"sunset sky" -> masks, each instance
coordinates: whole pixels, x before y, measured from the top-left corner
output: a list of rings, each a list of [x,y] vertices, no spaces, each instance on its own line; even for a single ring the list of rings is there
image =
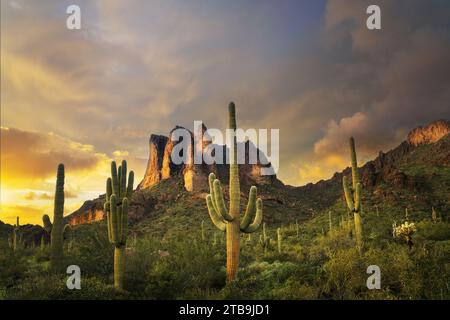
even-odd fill
[[[84,202],[103,193],[111,159],[127,159],[139,182],[143,175],[148,157],[148,138],[151,133],[166,134],[177,124],[192,129],[194,120],[201,120],[209,127],[226,128],[227,105],[232,99],[237,105],[239,126],[245,128],[280,128],[280,165],[279,178],[287,184],[300,185],[328,178],[348,165],[347,138],[352,135],[356,137],[360,158],[364,161],[372,158],[381,150],[387,150],[402,141],[410,129],[438,119],[450,119],[450,1],[426,0],[367,1],[355,0],[274,1],[257,0],[205,1],[153,1],[1,0],[1,197],[0,220],[12,223],[18,214],[24,223],[41,223],[42,213],[52,214],[57,164],[61,162],[66,165],[66,214],[76,209]],[[379,4],[382,11],[382,30],[370,31],[366,28],[366,9],[369,4]],[[73,3],[81,7],[81,30],[67,30],[65,9]]]

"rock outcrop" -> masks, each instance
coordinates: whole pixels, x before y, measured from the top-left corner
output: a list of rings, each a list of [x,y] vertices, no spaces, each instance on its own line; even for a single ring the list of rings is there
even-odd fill
[[[429,124],[429,125],[423,127],[419,127],[411,131],[408,135],[407,139],[408,143],[414,146],[425,144],[433,143],[439,140],[443,137],[450,133],[450,122],[442,120],[440,120]]]
[[[208,189],[208,176],[212,171],[224,184],[228,180],[227,147],[212,144],[209,138],[199,139],[195,140],[192,132],[182,127],[177,126],[170,132],[169,137],[161,136],[151,135],[150,140],[150,153],[146,171],[142,181],[138,184],[138,189],[145,189],[157,184],[162,180],[171,178],[177,176],[182,176],[184,180],[184,185],[186,190],[191,192],[204,191]],[[238,144],[238,148],[245,150],[245,164],[240,165],[240,173],[241,183],[246,184],[270,184],[275,182],[281,183],[276,177],[276,175],[262,175],[261,171],[263,167],[271,167],[266,158],[260,160],[259,151],[249,140]],[[203,162],[197,165],[194,161],[194,154],[201,154],[207,148],[211,148],[213,157],[215,155],[215,151],[220,149],[223,156],[220,163],[207,164]],[[182,129],[189,133],[189,137],[188,146],[186,154],[178,154],[183,159],[182,163],[175,163],[172,158],[172,153],[175,147],[180,143],[187,144],[183,140],[183,136],[177,134],[177,129]],[[250,164],[250,151],[256,151],[257,155],[256,163]],[[203,124],[202,131],[202,136],[207,136],[207,129]],[[177,151],[182,153],[181,148]]]
[[[145,174],[143,179],[138,186],[138,189],[150,187],[160,182],[162,175],[162,168],[164,151],[168,141],[167,137],[161,135],[157,135],[151,134],[149,141],[149,158]]]

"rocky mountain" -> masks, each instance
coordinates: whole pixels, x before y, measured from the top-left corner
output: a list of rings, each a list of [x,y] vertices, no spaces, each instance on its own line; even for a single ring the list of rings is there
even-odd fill
[[[212,171],[222,181],[228,181],[227,149],[226,146],[213,145],[208,139],[198,139],[195,145],[194,135],[191,131],[179,126],[169,132],[169,137],[151,134],[149,141],[149,158],[146,171],[144,177],[137,187],[138,190],[148,188],[157,184],[162,180],[168,179],[179,176],[183,178],[185,189],[191,192],[202,191],[206,191],[208,183],[207,178]],[[246,141],[243,145],[237,146],[245,149],[245,164],[240,167],[240,177],[243,184],[264,184],[281,183],[276,177],[276,175],[265,176],[261,175],[261,168],[270,166],[265,158],[260,160],[259,155],[259,151],[250,141]],[[193,160],[195,151],[202,153],[208,148],[214,149],[213,154],[214,156],[214,151],[220,148],[223,156],[222,164],[195,164]],[[183,138],[175,134],[178,129],[185,130],[189,133],[188,149],[188,154],[184,156],[183,164],[176,164],[172,159],[171,154],[178,144],[183,143]],[[258,156],[255,164],[249,164],[249,153],[252,148],[257,152]],[[207,129],[204,125],[202,128],[202,136],[207,136]]]
[[[383,204],[395,211],[403,211],[407,207],[428,211],[433,206],[446,216],[450,210],[450,122],[441,120],[413,130],[409,133],[406,140],[390,151],[382,152],[373,160],[362,165],[359,170],[364,192],[363,197],[366,209]],[[211,172],[215,172],[222,182],[227,198],[228,164],[196,165],[189,161],[185,164],[177,165],[172,162],[170,155],[174,147],[181,141],[174,138],[173,133],[177,127],[170,132],[168,137],[151,135],[149,142],[149,158],[146,172],[134,193],[129,206],[129,218],[133,228],[154,230],[155,225],[162,229],[179,225],[190,225],[189,219],[203,220],[208,218],[204,200],[208,191],[207,184],[207,175]],[[350,167],[334,174],[330,179],[297,187],[285,185],[275,176],[261,176],[260,171],[263,166],[259,158],[256,164],[240,165],[242,206],[246,204],[247,194],[250,186],[256,184],[264,203],[264,219],[270,223],[283,223],[310,219],[336,205],[343,205],[342,184],[342,175],[350,175]],[[86,201],[78,210],[65,217],[67,223],[74,225],[87,224],[104,219],[103,205],[104,195],[96,199]],[[211,142],[204,142],[195,147],[192,133],[188,156],[191,160],[194,148],[206,148]],[[33,230],[30,242],[36,242],[42,230],[36,226]],[[1,234],[7,234],[9,225],[0,224]],[[244,145],[247,159],[251,144],[247,141]]]
[[[433,189],[433,179],[440,176],[440,168],[450,168],[450,122],[441,120],[413,130],[408,134],[407,140],[388,152],[380,152],[376,158],[360,167],[361,182],[365,190],[375,199],[397,201],[426,201],[422,204],[439,205],[443,208],[450,207],[449,200],[436,199]],[[172,201],[181,206],[181,201],[187,198],[203,205],[207,190],[207,175],[213,171],[226,186],[228,179],[228,164],[218,165],[192,164],[194,148],[206,148],[211,142],[204,142],[195,147],[192,132],[187,164],[176,165],[172,162],[170,155],[174,147],[183,141],[175,139],[173,132],[180,127],[175,127],[168,136],[151,135],[149,142],[149,158],[146,172],[133,196],[130,207],[130,221],[137,222],[148,216],[153,216],[157,210]],[[257,184],[266,206],[267,219],[277,220],[282,219],[279,215],[308,219],[342,198],[341,184],[343,175],[350,175],[350,168],[334,174],[332,178],[298,187],[286,186],[274,176],[261,176],[260,171],[263,166],[258,158],[258,164],[248,164],[239,166],[242,186],[242,196],[246,199],[246,192],[250,185]],[[67,217],[68,222],[73,225],[103,220],[103,197],[94,200],[86,201],[82,207]],[[444,176],[443,181],[445,188],[450,191],[450,181]],[[247,141],[245,145],[247,162],[249,148],[254,147]],[[429,168],[432,172],[417,170],[421,168]],[[204,126],[203,133],[207,130]],[[167,188],[167,192],[161,192]]]

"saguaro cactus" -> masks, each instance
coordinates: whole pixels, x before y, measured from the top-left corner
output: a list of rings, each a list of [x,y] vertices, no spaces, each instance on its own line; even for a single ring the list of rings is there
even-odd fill
[[[10,246],[15,252],[18,248],[19,241],[19,229],[20,225],[19,221],[19,217],[17,216],[16,220],[16,224],[15,224],[10,242]]]
[[[125,251],[127,235],[128,219],[128,202],[132,195],[134,178],[134,172],[130,170],[128,178],[128,188],[126,179],[127,173],[127,162],[124,160],[117,170],[115,160],[111,164],[111,178],[107,178],[106,189],[106,198],[104,208],[107,218],[108,233],[109,241],[115,246],[114,255],[114,285],[116,289],[123,289],[123,279],[125,267]]]
[[[332,216],[331,211],[328,212],[329,226],[329,231],[331,234],[332,230]]]
[[[259,242],[261,246],[264,250],[265,253],[268,248],[269,248],[270,244],[270,239],[266,234],[266,225],[264,222],[262,228],[262,233],[260,236]]]
[[[205,235],[204,224],[204,220],[202,220],[201,223],[201,239],[203,243],[205,240]]]
[[[262,200],[256,197],[257,189],[254,185],[250,189],[248,202],[245,214],[242,220],[240,218],[240,185],[237,158],[236,122],[235,109],[235,105],[231,102],[229,105],[229,129],[231,130],[233,141],[231,148],[229,182],[229,195],[230,199],[229,210],[227,210],[224,199],[222,188],[220,182],[212,172],[209,176],[209,181],[210,193],[206,199],[209,214],[214,225],[221,231],[226,231],[227,247],[227,283],[236,279],[238,270],[240,246],[240,232],[249,233],[255,232],[260,226],[262,219]],[[255,214],[254,222],[250,221]]]
[[[277,228],[277,239],[278,253],[281,254],[282,250],[282,237],[281,228]]]
[[[432,219],[433,223],[436,223],[438,220],[438,215],[434,207],[432,207]]]
[[[63,260],[63,234],[64,222],[63,218],[64,204],[64,167],[63,163],[58,165],[56,186],[54,204],[54,209],[53,226],[51,232],[51,265],[52,269],[58,271],[61,269]]]
[[[48,215],[46,214],[42,217],[44,229],[49,235],[51,233],[53,225],[52,224]]]
[[[361,208],[361,185],[359,181],[356,152],[355,147],[355,142],[353,136],[350,139],[350,152],[351,156],[352,176],[352,185],[353,186],[349,187],[346,176],[343,177],[343,187],[346,201],[348,208],[354,215],[355,233],[357,246],[359,250],[362,250],[363,243],[362,236],[362,231]]]

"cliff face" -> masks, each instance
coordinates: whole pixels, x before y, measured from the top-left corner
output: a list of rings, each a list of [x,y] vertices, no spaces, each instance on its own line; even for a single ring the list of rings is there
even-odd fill
[[[168,138],[164,136],[151,134],[149,141],[149,147],[150,151],[149,158],[144,178],[138,186],[138,189],[145,188],[152,186],[160,182],[162,175],[162,169],[164,150],[168,142]]]
[[[450,122],[442,120],[431,123],[424,127],[419,127],[411,131],[408,135],[407,140],[411,145],[416,146],[420,145],[425,144],[433,143],[439,140],[443,137],[450,133]]]
[[[104,214],[103,207],[104,197],[101,197],[94,200],[89,200],[84,202],[82,206],[77,210],[65,218],[67,223],[71,225],[86,224],[92,223],[96,221],[104,220]]]
[[[149,158],[146,172],[137,189],[146,189],[158,183],[162,180],[174,177],[182,177],[184,181],[185,190],[192,192],[201,191],[206,191],[208,187],[208,176],[212,171],[224,184],[228,179],[228,166],[226,163],[227,147],[215,145],[206,139],[196,141],[196,145],[194,145],[194,134],[184,128],[177,126],[170,132],[169,137],[151,135],[150,139]],[[276,175],[266,176],[261,175],[261,169],[264,167],[270,167],[270,164],[263,164],[259,156],[255,164],[248,164],[250,151],[254,148],[258,151],[252,143],[248,141],[242,144],[238,144],[238,148],[243,147],[245,151],[245,164],[240,165],[240,176],[242,184],[271,184],[275,182],[281,183],[276,177]],[[180,154],[184,159],[183,164],[175,164],[172,160],[171,155],[173,150],[179,143],[183,143],[183,138],[175,136],[175,129],[184,129],[190,134],[190,141],[188,142],[187,155]],[[202,152],[207,148],[213,148],[222,152],[223,156],[222,164],[205,164],[194,164],[194,152]],[[207,129],[204,125],[201,131],[204,135]]]

